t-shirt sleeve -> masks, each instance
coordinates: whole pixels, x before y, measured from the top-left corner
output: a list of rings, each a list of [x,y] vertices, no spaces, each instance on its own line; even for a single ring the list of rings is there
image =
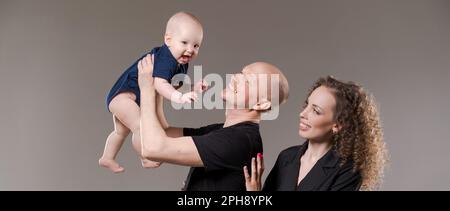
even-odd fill
[[[154,68],[153,73],[153,77],[157,77],[162,78],[170,82],[177,67],[177,64],[175,60],[172,61],[171,59],[166,59],[163,57],[157,57],[159,58],[155,58]]]
[[[183,128],[183,136],[199,136],[204,135],[215,130],[219,129],[223,127],[223,124],[212,124],[210,125],[198,128]]]
[[[208,171],[221,170],[226,169],[231,170],[242,171],[242,167],[247,164],[247,162],[252,155],[251,147],[248,139],[245,133],[241,133],[234,131],[229,131],[225,132],[219,131],[220,132],[209,133],[205,135],[199,136],[192,136],[194,142],[196,146],[205,168],[207,172]]]

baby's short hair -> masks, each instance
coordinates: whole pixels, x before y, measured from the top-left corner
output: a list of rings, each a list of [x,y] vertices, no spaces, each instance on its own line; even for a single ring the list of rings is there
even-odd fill
[[[200,27],[201,30],[203,28],[202,25],[197,17],[192,14],[187,12],[181,11],[182,12],[178,12],[172,16],[171,17],[168,21],[166,27],[166,34],[171,34],[175,33],[178,28],[182,25],[188,24]]]

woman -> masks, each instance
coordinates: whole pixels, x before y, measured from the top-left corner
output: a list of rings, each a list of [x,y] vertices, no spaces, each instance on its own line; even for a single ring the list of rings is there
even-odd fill
[[[326,191],[353,190],[374,190],[379,187],[387,155],[382,131],[376,106],[372,97],[364,91],[362,87],[351,82],[345,83],[328,76],[317,81],[312,88],[305,103],[303,110],[300,114],[299,135],[307,140],[303,145],[291,147],[281,152],[275,165],[266,179],[263,190],[268,191],[285,191],[322,190]],[[261,179],[264,168],[262,154],[252,159],[252,169],[250,177],[246,166],[244,168],[247,190],[261,190]]]

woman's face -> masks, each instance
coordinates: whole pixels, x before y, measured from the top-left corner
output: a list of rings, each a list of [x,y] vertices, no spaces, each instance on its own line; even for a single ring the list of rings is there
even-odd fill
[[[299,135],[306,139],[318,142],[330,140],[333,130],[337,130],[337,126],[334,121],[334,116],[336,104],[336,101],[334,96],[330,89],[323,86],[320,86],[314,90],[308,98],[307,103],[303,110],[300,114]]]

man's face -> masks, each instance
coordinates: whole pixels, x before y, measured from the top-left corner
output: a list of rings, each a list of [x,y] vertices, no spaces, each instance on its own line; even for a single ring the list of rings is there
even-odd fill
[[[227,108],[242,109],[251,109],[262,97],[266,97],[269,89],[267,86],[268,84],[266,79],[265,74],[259,73],[251,68],[245,67],[242,71],[231,76],[231,78],[228,84],[222,92],[222,98],[226,103]]]

